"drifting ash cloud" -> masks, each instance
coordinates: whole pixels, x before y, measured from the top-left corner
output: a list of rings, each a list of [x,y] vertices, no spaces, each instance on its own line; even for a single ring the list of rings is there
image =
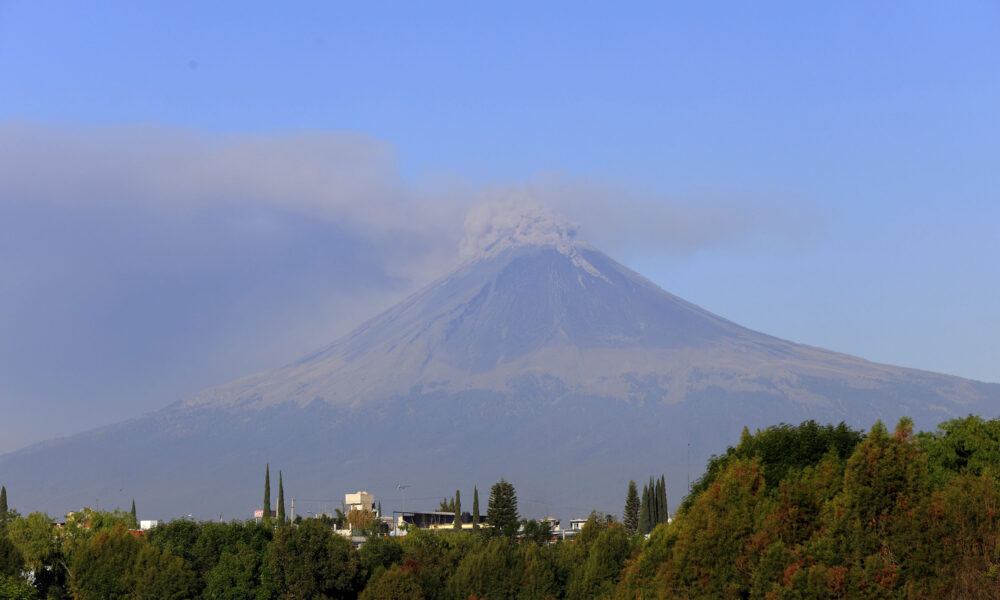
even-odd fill
[[[764,203],[677,202],[577,180],[545,178],[484,187],[456,181],[445,190],[410,183],[401,175],[393,145],[360,134],[315,132],[284,135],[208,135],[156,127],[65,128],[10,122],[0,124],[0,287],[0,410],[11,417],[0,430],[0,453],[30,442],[145,413],[212,385],[286,362],[325,344],[372,315],[466,260],[514,243],[563,243],[579,236],[613,255],[625,248],[684,254],[706,248],[778,238],[795,242],[811,224]]]

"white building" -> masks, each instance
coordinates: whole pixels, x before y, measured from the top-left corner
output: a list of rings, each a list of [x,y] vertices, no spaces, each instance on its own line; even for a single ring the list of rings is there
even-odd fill
[[[160,524],[160,520],[141,520],[139,523],[141,530],[148,530],[152,529],[156,527]]]
[[[376,513],[375,496],[365,491],[357,491],[359,492],[345,494],[345,505],[348,512],[352,510],[366,510]]]

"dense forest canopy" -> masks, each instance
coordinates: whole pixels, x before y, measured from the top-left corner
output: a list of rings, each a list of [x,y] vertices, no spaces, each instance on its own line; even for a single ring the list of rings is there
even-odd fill
[[[410,531],[404,538],[372,535],[359,550],[331,528],[329,520],[218,523],[178,520],[139,533],[134,512],[80,511],[58,528],[48,516],[37,512],[23,516],[7,504],[6,489],[0,490],[0,598],[170,598],[242,599],[297,598],[529,599],[650,598],[1000,598],[1000,421],[970,417],[942,423],[934,432],[913,433],[911,421],[903,418],[892,431],[877,422],[866,434],[841,425],[782,424],[752,433],[745,430],[737,444],[714,457],[670,521],[656,520],[648,537],[639,526],[641,506],[634,480],[622,485],[625,525],[613,516],[594,513],[573,541],[553,543],[547,525],[531,521],[478,530]],[[514,485],[503,480],[494,487],[494,515],[517,518]],[[651,480],[643,495],[654,499],[653,508],[667,504],[656,496],[659,482]]]

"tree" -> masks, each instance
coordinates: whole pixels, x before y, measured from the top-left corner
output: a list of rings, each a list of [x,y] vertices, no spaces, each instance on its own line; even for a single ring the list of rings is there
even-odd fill
[[[0,575],[0,598],[12,600],[35,600],[39,597],[37,590],[24,579],[19,576],[12,576]]]
[[[520,539],[523,541],[529,541],[539,545],[548,543],[552,537],[552,528],[550,523],[546,521],[540,522],[534,519],[521,521],[521,529],[522,531]]]
[[[650,531],[652,523],[651,512],[651,497],[648,485],[644,485],[644,488],[638,518],[637,531],[644,535]]]
[[[134,557],[139,553],[141,542],[122,527],[109,531],[102,531],[91,538],[73,553],[69,567],[72,596],[80,600],[101,600],[107,598],[123,598],[127,596]]]
[[[263,515],[262,522],[266,523],[269,522],[270,512],[270,491],[269,468],[269,464],[266,465],[263,509]]]
[[[472,513],[472,518],[473,522],[472,529],[479,529],[479,522],[480,518],[479,507],[478,488],[474,486],[474,491]]]
[[[273,573],[279,592],[278,597],[290,599],[325,598],[352,598],[363,588],[365,575],[357,553],[353,549],[349,540],[332,532],[329,527],[315,519],[306,519],[297,527],[282,527],[275,531],[274,538],[268,549],[268,564]]]
[[[352,532],[365,532],[371,530],[376,521],[376,517],[375,513],[367,509],[350,509],[345,516],[346,521]]]
[[[623,515],[623,521],[625,529],[629,535],[635,534],[639,527],[640,500],[637,491],[637,487],[633,479],[629,482]]]
[[[133,497],[131,504],[131,509],[130,513],[133,524],[132,522],[133,529],[138,527],[138,523],[136,510],[135,501]]]
[[[19,517],[19,513],[16,511],[9,508],[7,500],[7,495],[5,486],[0,486],[0,534],[6,529],[6,524],[12,521]]]
[[[25,564],[24,557],[10,538],[5,535],[0,535],[0,576],[6,575],[11,576],[19,576]]]
[[[378,578],[373,578],[360,596],[360,600],[420,600],[424,599],[419,579],[411,569],[394,565]]]
[[[661,477],[656,484],[656,506],[657,520],[655,524],[666,523],[668,519],[668,510],[665,486],[665,479],[662,474]]]
[[[167,551],[162,551],[151,545],[143,545],[135,557],[127,580],[131,592],[128,598],[145,599],[181,600],[198,597],[199,587],[197,577],[182,558],[173,556]]]
[[[284,525],[286,520],[285,517],[285,511],[283,487],[282,473],[279,469],[279,485],[278,496],[277,515],[278,525]]]
[[[455,499],[454,498],[455,509],[454,511],[455,515],[453,525],[453,529],[460,530],[462,527],[461,502],[460,494],[460,490],[456,490]]]
[[[487,519],[494,532],[510,537],[516,535],[519,523],[516,493],[513,485],[501,478],[499,482],[493,485],[488,503]]]

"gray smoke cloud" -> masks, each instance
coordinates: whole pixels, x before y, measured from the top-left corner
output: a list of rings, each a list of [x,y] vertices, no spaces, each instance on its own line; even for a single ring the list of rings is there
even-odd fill
[[[284,363],[325,344],[461,262],[518,243],[566,243],[580,237],[614,255],[629,247],[681,255],[705,248],[777,238],[794,242],[813,222],[763,202],[676,201],[568,178],[539,177],[508,185],[478,186],[458,181],[441,188],[406,181],[392,145],[360,134],[315,132],[283,135],[209,135],[157,127],[64,128],[8,121],[0,129],[0,351],[0,410],[7,416],[0,427],[0,453],[22,445],[147,412],[215,384]]]
[[[512,197],[507,200],[480,204],[470,209],[465,219],[465,232],[460,253],[463,258],[467,260],[482,256],[494,255],[507,248],[520,245],[564,245],[573,241],[579,226],[530,199]]]

